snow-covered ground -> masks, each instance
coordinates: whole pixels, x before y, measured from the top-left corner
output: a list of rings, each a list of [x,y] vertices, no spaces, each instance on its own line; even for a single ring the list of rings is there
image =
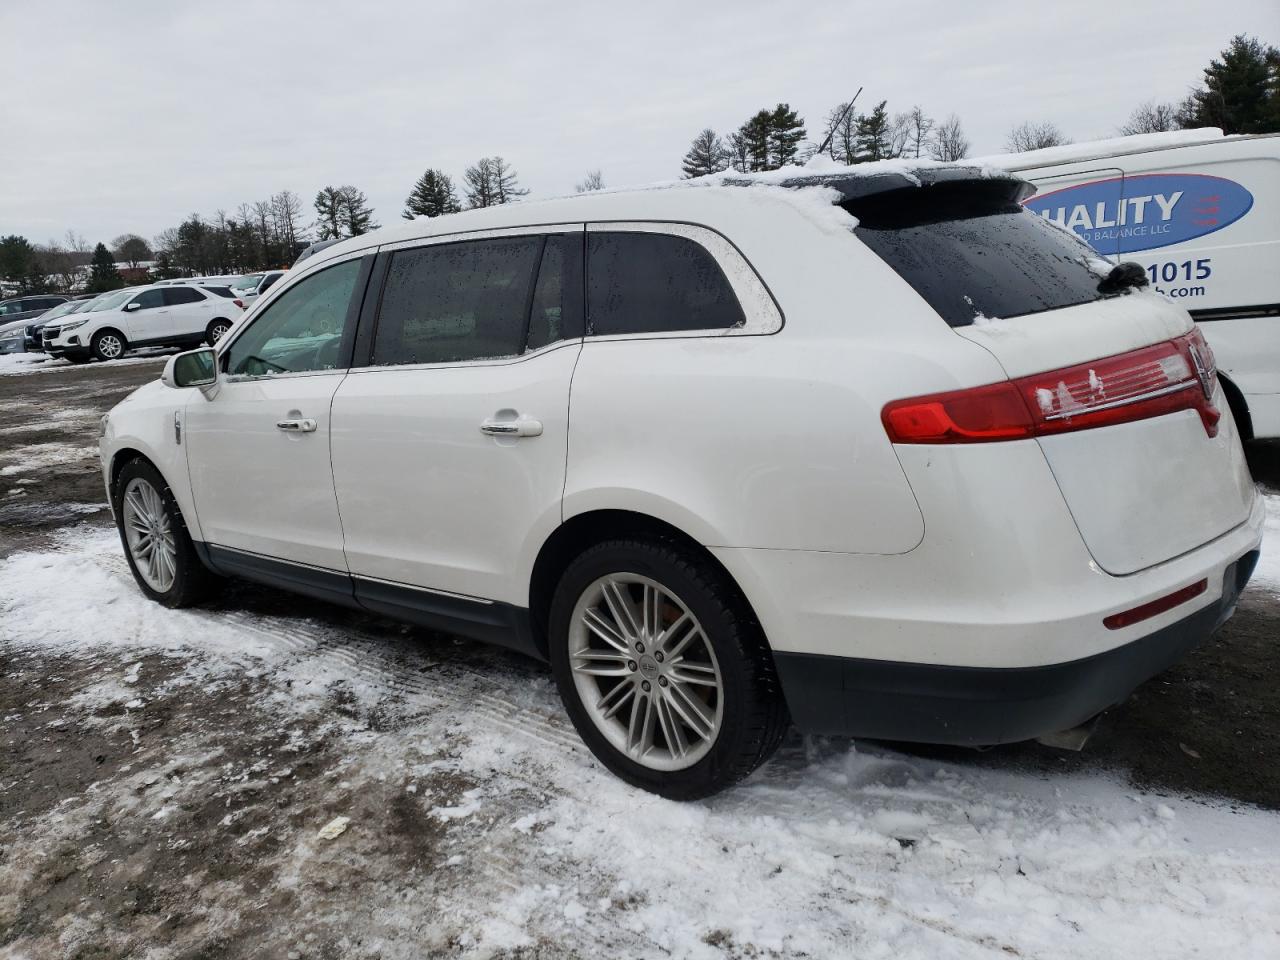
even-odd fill
[[[681,805],[636,792],[602,770],[575,738],[544,669],[515,657],[444,639],[427,645],[391,630],[231,611],[169,611],[144,600],[129,576],[114,531],[86,525],[62,532],[51,549],[17,554],[0,563],[0,657],[83,663],[94,679],[70,703],[86,736],[118,727],[134,738],[132,762],[40,813],[0,825],[10,847],[0,871],[0,927],[58,844],[75,851],[92,829],[145,833],[178,858],[191,842],[191,812],[215,797],[222,848],[253,857],[253,883],[207,870],[184,879],[200,895],[182,918],[183,929],[229,937],[272,903],[295,904],[261,933],[263,956],[325,943],[342,956],[498,955],[681,957],[1147,957],[1264,958],[1280,956],[1280,815],[1216,802],[1148,794],[1106,776],[1046,776],[965,766],[843,741],[791,740],[777,758],[743,785],[706,802]],[[236,744],[216,740],[214,716],[204,732],[147,725],[159,705],[226,693],[251,681],[256,692],[239,707],[282,744],[270,760],[231,762]],[[90,897],[67,908],[56,945],[68,953],[91,944],[118,949],[119,926]],[[337,754],[317,781],[324,802],[304,809],[275,796],[300,776],[286,760],[321,739]],[[368,803],[375,794],[434,840],[430,869],[396,859],[386,812]],[[1280,497],[1269,498],[1270,543],[1258,576],[1264,589],[1280,589]],[[317,831],[338,814],[353,818],[344,834],[325,841]],[[147,684],[142,659],[173,665],[162,680]],[[96,842],[77,855],[94,864]],[[11,786],[0,770],[0,801]]]
[[[77,365],[65,359],[55,359],[39,352],[0,355],[0,376],[45,373],[77,369]],[[130,353],[122,359],[111,361],[111,367],[149,362],[173,352],[177,348],[149,348]]]

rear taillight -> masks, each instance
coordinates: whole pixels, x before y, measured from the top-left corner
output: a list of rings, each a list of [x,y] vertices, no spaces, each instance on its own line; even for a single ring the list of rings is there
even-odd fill
[[[1135,421],[1189,409],[1197,410],[1209,436],[1216,435],[1221,414],[1211,403],[1216,374],[1213,355],[1198,328],[1188,335],[1131,352],[1000,383],[891,402],[882,410],[882,419],[891,440],[896,443],[972,443],[1028,438]]]
[[[244,302],[239,298],[233,298],[233,303],[239,308],[243,310],[245,306]]]

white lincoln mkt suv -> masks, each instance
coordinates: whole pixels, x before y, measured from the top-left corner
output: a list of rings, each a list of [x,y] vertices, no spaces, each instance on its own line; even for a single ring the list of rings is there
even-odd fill
[[[925,165],[733,180],[521,203],[402,224],[331,246],[288,273],[216,346],[171,357],[160,381],[141,388],[103,419],[103,473],[128,560],[143,592],[169,607],[194,603],[224,576],[237,576],[514,648],[549,661],[569,716],[598,759],[626,781],[673,798],[702,797],[743,777],[770,756],[790,720],[806,731],[953,744],[998,744],[1070,729],[1112,705],[1207,636],[1229,616],[1257,558],[1264,516],[1206,345],[1185,311],[1143,286],[1143,271],[1099,263],[1080,240],[1021,207],[1026,182],[974,168]]]

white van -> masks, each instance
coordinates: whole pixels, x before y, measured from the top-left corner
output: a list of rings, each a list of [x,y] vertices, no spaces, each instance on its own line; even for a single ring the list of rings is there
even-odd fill
[[[1220,378],[1243,437],[1250,439],[1280,438],[1280,134],[1225,136],[1218,129],[1203,129],[1124,137],[986,158],[982,162],[1012,171],[1036,184],[1039,191],[1024,204],[1039,214],[1073,230],[1108,259],[1134,261],[1144,266],[1153,287],[1187,309],[1198,322],[1216,355]]]

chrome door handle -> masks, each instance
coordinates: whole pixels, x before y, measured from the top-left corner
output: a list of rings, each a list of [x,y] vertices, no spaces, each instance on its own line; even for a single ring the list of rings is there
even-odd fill
[[[276,425],[278,429],[288,432],[295,432],[304,433],[315,432],[317,428],[317,421],[313,419],[308,418],[304,419],[287,419],[278,421]]]
[[[492,418],[481,422],[480,431],[486,435],[508,437],[533,437],[540,436],[543,431],[543,424],[538,420],[526,418],[497,420]]]

